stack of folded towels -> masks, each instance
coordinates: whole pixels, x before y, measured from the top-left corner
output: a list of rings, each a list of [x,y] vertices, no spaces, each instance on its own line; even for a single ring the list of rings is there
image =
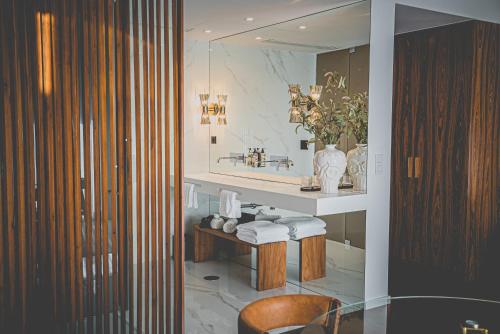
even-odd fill
[[[326,234],[326,228],[325,230],[326,223],[322,220],[318,218],[314,217],[288,217],[275,220],[275,223],[284,226],[288,227],[290,239],[295,240],[299,240],[304,238]]]
[[[278,224],[268,221],[254,221],[248,223],[237,225],[236,229],[237,231],[236,237],[243,241],[256,245],[275,242],[286,241],[290,240],[289,234],[289,230],[287,226]]]

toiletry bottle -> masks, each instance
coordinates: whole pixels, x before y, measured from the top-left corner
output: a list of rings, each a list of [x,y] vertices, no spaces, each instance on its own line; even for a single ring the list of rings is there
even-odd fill
[[[264,150],[264,148],[262,148],[260,154],[260,167],[265,167],[266,165],[266,154]]]
[[[248,152],[246,159],[246,165],[250,167],[252,166],[252,161],[253,155],[251,147],[250,149],[249,147]]]
[[[258,167],[258,148],[254,148],[254,150],[252,156],[252,167]]]

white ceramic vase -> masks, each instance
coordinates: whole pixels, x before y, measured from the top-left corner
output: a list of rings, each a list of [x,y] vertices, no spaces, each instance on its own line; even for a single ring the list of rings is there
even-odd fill
[[[367,155],[368,149],[367,144],[356,144],[356,148],[350,150],[347,154],[347,169],[350,177],[353,184],[353,190],[358,191],[366,191],[367,187],[366,186],[367,179],[366,175],[367,167]]]
[[[338,187],[340,180],[344,173],[346,168],[347,162],[345,153],[340,150],[336,149],[336,145],[326,145],[325,149],[315,153],[314,160],[314,172],[318,177],[320,184],[322,193],[327,193],[329,194],[338,192]]]

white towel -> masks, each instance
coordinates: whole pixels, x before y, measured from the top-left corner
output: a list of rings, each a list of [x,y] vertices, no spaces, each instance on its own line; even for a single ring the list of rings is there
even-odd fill
[[[238,222],[236,219],[228,219],[224,224],[222,230],[223,228],[223,232],[228,233],[233,233],[237,230],[236,229]]]
[[[236,199],[237,193],[232,191],[225,190],[221,190],[220,193],[219,210],[219,214],[224,217],[229,218],[241,218],[241,202]]]
[[[197,209],[198,207],[197,192],[195,189],[195,184],[188,183],[184,183],[185,189],[185,204],[187,208],[193,208]]]
[[[267,221],[254,221],[247,223],[238,225],[237,228],[238,232],[245,232],[252,235],[257,236],[255,237],[261,236],[276,235],[278,236],[284,234],[288,235],[289,230],[286,226],[277,224]]]
[[[290,234],[305,233],[315,232],[316,231],[325,229],[326,223],[322,220],[315,217],[285,217],[287,218],[282,218],[275,221],[275,223],[284,225],[284,226],[288,227]]]
[[[279,215],[269,215],[265,213],[263,209],[261,209],[256,213],[255,218],[255,220],[258,221],[266,220],[267,221],[274,221],[281,218],[281,216]]]
[[[300,240],[304,238],[315,236],[324,235],[326,234],[326,229],[322,228],[324,229],[312,230],[305,232],[299,232],[294,234],[290,234],[290,239],[293,240]]]
[[[283,241],[287,241],[290,239],[288,234],[282,234],[273,236],[271,235],[263,237],[253,237],[248,235],[247,233],[237,232],[236,237],[241,240],[249,243],[258,245],[261,244],[277,242]]]
[[[217,229],[218,230],[222,229],[225,222],[223,218],[218,215],[214,215],[214,217],[211,221],[210,223],[210,227],[213,229]]]

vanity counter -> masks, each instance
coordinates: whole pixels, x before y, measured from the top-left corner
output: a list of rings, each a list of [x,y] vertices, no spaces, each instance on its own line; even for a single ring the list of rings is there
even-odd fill
[[[196,191],[203,193],[218,196],[220,189],[235,191],[239,193],[238,199],[245,202],[251,202],[283,209],[319,216],[366,210],[367,194],[350,190],[341,190],[336,194],[323,194],[319,192],[302,192],[299,185],[265,180],[251,179],[243,177],[212,173],[203,173],[201,174],[191,174],[185,175],[184,181],[190,183],[197,185]]]

